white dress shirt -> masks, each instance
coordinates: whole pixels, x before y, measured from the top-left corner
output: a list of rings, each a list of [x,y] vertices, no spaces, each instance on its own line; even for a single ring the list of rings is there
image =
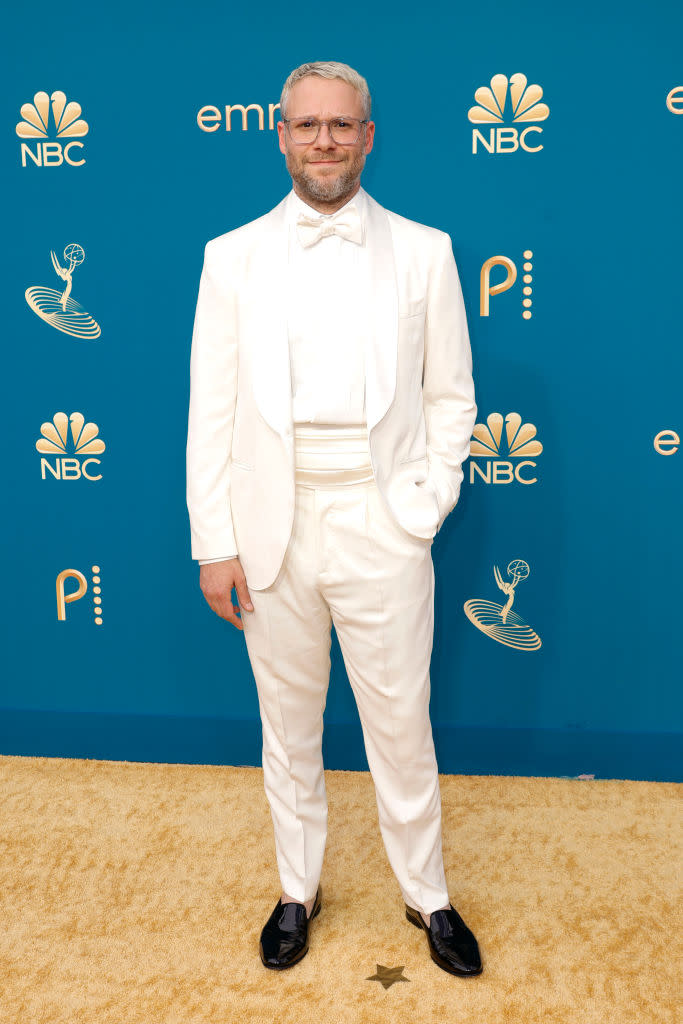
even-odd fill
[[[368,280],[362,273],[360,245],[333,233],[304,248],[298,240],[296,222],[299,213],[316,219],[327,218],[306,204],[292,190],[288,196],[289,250],[288,327],[291,367],[293,423],[348,425],[362,425],[366,422],[365,403],[364,331],[368,322],[366,289]],[[360,214],[364,241],[365,235],[365,204],[363,190],[359,192],[337,212],[340,216],[348,206],[355,205]]]
[[[329,217],[309,206],[292,190],[288,195],[286,217],[289,234],[288,302],[287,315],[291,373],[293,423],[363,426],[366,422],[364,350],[370,300],[369,283],[362,271],[360,245],[333,233],[304,248],[298,237],[296,223],[300,214],[317,219]],[[362,187],[336,214],[355,204],[361,218],[363,246],[366,232],[366,201]],[[200,565],[238,557],[235,552],[218,557],[198,560]]]

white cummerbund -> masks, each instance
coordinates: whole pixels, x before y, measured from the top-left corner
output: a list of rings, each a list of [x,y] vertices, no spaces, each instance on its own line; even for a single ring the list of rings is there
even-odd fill
[[[374,477],[370,456],[366,424],[345,426],[294,423],[295,483],[313,487],[336,486],[373,481]]]

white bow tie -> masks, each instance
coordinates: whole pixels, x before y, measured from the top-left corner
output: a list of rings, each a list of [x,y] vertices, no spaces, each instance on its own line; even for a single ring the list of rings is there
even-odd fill
[[[298,237],[303,247],[309,247],[316,243],[321,238],[335,233],[362,246],[362,227],[359,211],[355,205],[350,205],[332,216],[316,218],[310,217],[302,213],[298,216],[296,224]]]

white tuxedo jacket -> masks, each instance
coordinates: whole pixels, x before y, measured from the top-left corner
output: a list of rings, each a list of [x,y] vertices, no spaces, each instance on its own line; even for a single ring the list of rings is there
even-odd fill
[[[287,321],[288,233],[284,199],[268,214],[207,242],[195,316],[190,363],[190,400],[187,448],[187,501],[190,519],[192,558],[201,559],[238,554],[249,586],[259,591],[273,584],[278,574],[291,534],[295,503],[292,397]],[[365,402],[372,466],[378,488],[399,525],[419,538],[431,539],[457,502],[476,415],[470,343],[461,286],[448,234],[407,219],[383,208],[367,194],[366,242],[361,251],[374,300],[365,351]]]

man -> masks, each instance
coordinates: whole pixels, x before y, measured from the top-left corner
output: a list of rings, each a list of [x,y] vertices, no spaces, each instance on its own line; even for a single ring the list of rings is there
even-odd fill
[[[299,961],[309,949],[309,923],[321,910],[320,876],[327,831],[327,809],[321,748],[323,715],[330,670],[330,630],[333,621],[359,710],[383,839],[405,902],[408,920],[425,930],[432,959],[452,975],[475,975],[482,970],[476,938],[449,902],[442,857],[440,792],[429,714],[434,586],[431,539],[457,502],[476,412],[466,315],[449,235],[386,211],[360,187],[360,176],[375,135],[366,80],[346,64],[318,61],[293,70],[283,87],[278,138],[294,188],[274,210],[206,245],[192,342],[188,458],[188,495],[193,555],[200,563],[200,587],[212,610],[243,631],[257,688],[262,723],[264,785],[271,809],[282,895],[261,933],[260,956],[266,968],[283,969]]]

